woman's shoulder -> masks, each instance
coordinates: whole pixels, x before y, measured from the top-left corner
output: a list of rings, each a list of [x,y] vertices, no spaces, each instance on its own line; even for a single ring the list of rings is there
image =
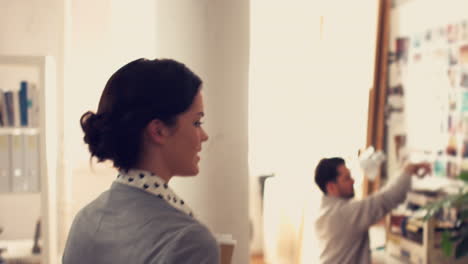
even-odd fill
[[[197,237],[204,240],[211,242],[216,242],[215,238],[207,227],[203,224],[195,220],[183,228],[182,228],[180,234],[182,237],[185,236],[191,237],[189,236]]]
[[[189,259],[197,260],[197,263],[218,263],[219,257],[219,246],[215,238],[206,226],[196,221],[193,222],[193,223],[182,228],[175,237],[171,246],[173,249],[175,261],[172,263],[182,263],[184,259]]]

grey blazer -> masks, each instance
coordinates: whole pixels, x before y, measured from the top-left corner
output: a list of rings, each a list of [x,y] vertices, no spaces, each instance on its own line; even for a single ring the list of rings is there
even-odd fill
[[[214,237],[204,225],[188,215],[174,208],[165,201],[154,195],[133,187],[114,182],[109,190],[105,192],[79,212],[73,222],[67,241],[63,257],[63,264],[91,264],[95,263],[124,264],[134,263],[155,264],[177,264],[186,263],[219,264],[219,247]]]

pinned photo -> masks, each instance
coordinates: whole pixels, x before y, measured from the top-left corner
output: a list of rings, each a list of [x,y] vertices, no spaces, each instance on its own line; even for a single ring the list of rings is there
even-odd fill
[[[389,88],[388,93],[388,95],[396,95],[403,96],[404,94],[404,92],[403,85],[399,84]]]
[[[448,77],[451,89],[452,88],[456,88],[457,80],[457,69],[456,71],[455,67],[449,67],[448,72]]]
[[[409,40],[410,42],[409,38],[397,38],[396,41],[396,59],[397,61],[401,61],[405,63],[406,63],[408,58]]]
[[[461,22],[460,26],[460,30],[461,40],[468,40],[468,21],[466,20],[465,20]]]
[[[432,32],[431,30],[427,30],[425,34],[425,40],[426,42],[430,42],[432,39]]]
[[[445,27],[440,27],[438,31],[439,33],[440,38],[444,38],[446,34],[445,29]]]
[[[463,72],[461,73],[460,82],[460,86],[463,88],[468,89],[468,74],[467,72]]]
[[[468,45],[466,44],[461,46],[460,45],[459,52],[459,59],[461,64],[465,64],[468,65]]]
[[[468,115],[464,114],[463,117],[463,125],[462,123],[463,129],[463,136],[465,141],[468,140]]]
[[[457,38],[458,28],[456,25],[449,24],[447,27],[447,39],[448,43],[452,43],[456,42]]]
[[[463,113],[468,113],[468,92],[463,92],[462,96],[461,109]],[[465,125],[466,120],[465,119],[463,120],[464,122],[463,126],[465,127],[466,123]]]
[[[397,160],[402,161],[406,146],[406,135],[404,134],[394,135],[395,153],[395,155],[397,159]]]
[[[457,142],[454,134],[450,135],[450,136],[448,144],[446,148],[446,154],[449,156],[457,156]]]
[[[459,59],[458,58],[458,54],[457,54],[455,49],[453,49],[449,48],[448,53],[449,51],[449,65],[452,66],[458,64]]]
[[[419,35],[414,35],[416,36],[412,39],[413,45],[414,48],[418,48],[421,47],[422,43],[421,38]]]
[[[434,50],[433,55],[434,57],[439,58],[445,58],[447,55],[448,57],[446,49],[440,48],[438,48]]]
[[[413,61],[416,63],[421,61],[422,59],[422,55],[421,53],[417,53],[413,55]]]
[[[451,179],[456,179],[460,173],[460,167],[456,162],[452,161],[448,161],[447,164],[447,177]]]
[[[466,140],[463,142],[462,157],[464,158],[468,158],[468,140]]]

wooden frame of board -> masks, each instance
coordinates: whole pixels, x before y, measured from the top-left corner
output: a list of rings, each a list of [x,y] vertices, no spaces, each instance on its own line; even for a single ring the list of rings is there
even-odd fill
[[[390,32],[390,18],[391,0],[379,0],[378,9],[378,16],[376,42],[374,74],[373,86],[370,90],[369,95],[368,122],[367,129],[367,138],[366,147],[373,146],[377,150],[384,150],[385,146],[385,111],[387,91],[388,67],[389,34]],[[363,197],[366,197],[380,188],[383,169],[376,177],[375,180],[371,181],[366,177],[364,177],[363,186]]]

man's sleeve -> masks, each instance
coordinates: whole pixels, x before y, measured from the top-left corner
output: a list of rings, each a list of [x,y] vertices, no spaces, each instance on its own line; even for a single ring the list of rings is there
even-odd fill
[[[406,195],[411,187],[411,176],[403,172],[397,179],[385,187],[380,191],[362,200],[351,201],[343,210],[343,217],[352,224],[360,231],[367,230],[371,225],[375,223],[396,207],[406,199]]]
[[[219,247],[216,241],[207,228],[199,224],[195,224],[188,226],[179,234],[172,244],[168,253],[167,264],[180,264],[184,263],[203,264],[219,264],[220,260],[220,256]]]

